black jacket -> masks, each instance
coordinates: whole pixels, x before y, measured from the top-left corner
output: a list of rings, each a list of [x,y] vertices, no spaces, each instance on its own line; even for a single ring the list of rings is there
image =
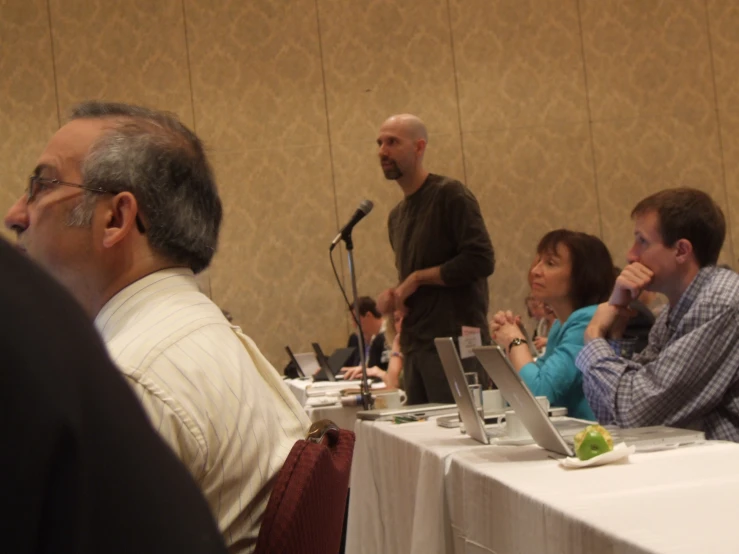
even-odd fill
[[[3,520],[2,551],[15,554],[140,553],[227,553],[207,504],[187,471],[151,426],[132,390],[114,365],[88,317],[62,287],[0,239],[0,341],[3,359],[0,374],[0,418],[4,423],[3,454],[0,458],[0,472],[5,478],[0,503]]]

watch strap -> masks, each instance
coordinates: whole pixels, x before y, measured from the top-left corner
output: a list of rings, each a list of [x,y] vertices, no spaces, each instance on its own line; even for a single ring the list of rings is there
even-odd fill
[[[527,344],[526,340],[518,337],[512,340],[509,344],[508,349],[509,354],[512,348],[523,344]]]

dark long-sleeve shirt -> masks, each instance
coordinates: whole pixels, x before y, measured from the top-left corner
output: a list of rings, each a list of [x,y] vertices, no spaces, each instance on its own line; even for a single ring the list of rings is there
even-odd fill
[[[368,368],[373,367],[378,367],[383,370],[387,370],[389,361],[387,355],[382,355],[389,349],[386,344],[384,332],[380,332],[372,338],[371,342],[367,347],[366,363]],[[358,336],[355,332],[350,337],[348,341],[347,347],[352,347],[356,350],[346,363],[347,366],[359,366],[361,363],[359,348],[360,348]]]
[[[446,286],[421,286],[407,301],[408,313],[404,319],[401,337],[401,349],[406,353],[425,348],[433,348],[433,338],[446,336],[459,337],[463,326],[480,328],[484,344],[490,342],[487,320],[488,302],[487,277],[493,273],[495,263],[493,247],[477,202],[473,194],[460,182],[444,176],[430,174],[420,189],[400,202],[390,213],[388,221],[390,243],[394,251],[399,282],[403,282],[414,271],[441,266],[441,277]]]

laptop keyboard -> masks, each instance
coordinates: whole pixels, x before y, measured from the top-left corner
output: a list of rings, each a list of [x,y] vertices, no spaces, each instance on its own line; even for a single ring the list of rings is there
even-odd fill
[[[555,428],[563,437],[572,437],[576,434],[583,430],[588,424],[582,421],[576,420],[564,420],[560,421],[552,421]]]
[[[550,420],[555,428],[563,437],[568,444],[572,445],[573,441],[575,435],[586,427],[589,423],[578,420],[566,419],[553,419]],[[500,426],[496,425],[485,426],[486,433],[489,438],[501,438],[506,436],[505,429],[505,425]]]

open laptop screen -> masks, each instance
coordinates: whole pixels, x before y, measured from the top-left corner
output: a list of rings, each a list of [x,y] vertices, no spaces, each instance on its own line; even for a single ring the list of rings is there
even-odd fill
[[[293,363],[296,368],[299,377],[304,377],[306,376],[301,366],[289,346],[285,346],[285,349],[290,359]]]
[[[336,377],[334,373],[329,365],[328,360],[322,350],[318,343],[311,343],[315,353],[315,355],[321,370],[320,374],[314,375],[314,379],[320,380],[321,374],[326,380],[331,381],[336,381]]]
[[[482,420],[475,407],[473,399],[465,379],[463,367],[452,338],[435,338],[434,342],[441,361],[444,372],[459,410],[460,419],[464,423],[467,434],[474,439],[484,444],[489,444],[489,440]]]
[[[477,356],[484,368],[518,416],[538,445],[550,451],[569,456],[575,455],[572,450],[552,424],[547,413],[537,401],[516,370],[511,364],[502,348],[498,345],[473,348],[473,352]]]

